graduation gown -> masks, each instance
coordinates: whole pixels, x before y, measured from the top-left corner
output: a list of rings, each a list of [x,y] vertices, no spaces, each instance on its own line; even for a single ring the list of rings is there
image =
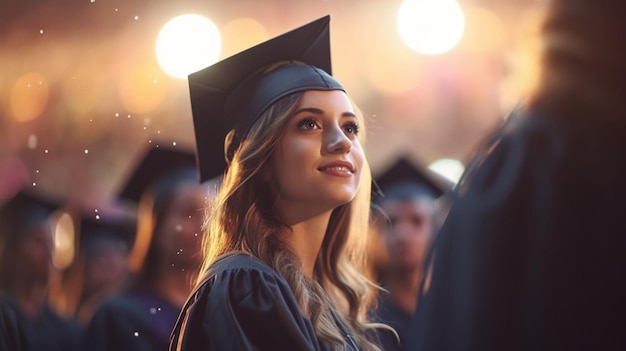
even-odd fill
[[[626,122],[612,121],[582,112],[513,118],[488,147],[492,150],[469,175],[441,230],[434,249],[434,262],[430,286],[420,300],[416,318],[414,350],[626,350],[626,216],[624,212],[626,196]]]
[[[19,327],[16,313],[5,297],[0,292],[0,351],[21,351],[26,349],[27,340],[23,330]]]
[[[384,351],[399,351],[406,350],[406,345],[408,337],[412,332],[413,322],[413,315],[405,313],[393,303],[389,297],[385,295],[379,301],[374,319],[378,322],[386,324],[392,327],[398,334],[399,339],[390,331],[386,329],[379,329],[378,332],[380,344]]]
[[[181,313],[173,333],[170,349],[178,351],[241,350],[269,351],[274,350],[331,350],[318,340],[311,322],[302,313],[295,297],[287,283],[278,273],[260,261],[246,254],[234,254],[215,262],[210,269],[207,281],[196,290]]]
[[[83,330],[77,322],[60,317],[47,305],[43,305],[40,309],[37,317],[29,317],[20,310],[16,302],[9,296],[0,296],[0,331],[2,335],[0,342],[0,350],[21,351],[77,351],[82,350],[82,344]]]
[[[86,340],[86,349],[92,351],[167,351],[169,344],[169,338],[177,317],[180,311],[179,307],[173,305],[153,292],[143,289],[134,291],[109,298],[98,308],[91,321],[87,331]]]

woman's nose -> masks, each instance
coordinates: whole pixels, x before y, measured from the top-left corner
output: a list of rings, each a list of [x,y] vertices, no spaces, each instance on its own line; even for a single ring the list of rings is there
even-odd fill
[[[352,141],[350,139],[340,127],[338,126],[326,131],[328,134],[326,138],[326,148],[329,153],[346,153],[350,151],[352,145]]]

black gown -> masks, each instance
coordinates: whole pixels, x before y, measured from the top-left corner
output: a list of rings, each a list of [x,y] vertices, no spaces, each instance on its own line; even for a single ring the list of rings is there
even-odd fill
[[[83,330],[77,322],[63,318],[56,314],[49,306],[44,304],[40,309],[37,317],[33,318],[29,317],[20,310],[15,300],[10,297],[11,296],[0,296],[0,321],[2,329],[2,339],[0,342],[0,347],[6,347],[6,350],[15,351],[77,351],[82,350],[82,346]]]
[[[330,350],[318,340],[311,322],[302,313],[294,295],[285,280],[272,269],[260,261],[245,254],[235,254],[224,258],[213,264],[209,272],[209,279],[196,290],[181,313],[173,333],[170,350],[188,351],[231,350],[253,350],[258,351],[281,350]],[[354,350],[355,346],[349,345],[349,350]]]
[[[386,329],[379,329],[378,334],[381,347],[385,351],[399,351],[406,350],[406,343],[408,338],[411,333],[413,324],[413,314],[407,314],[395,305],[388,296],[384,295],[380,298],[374,319],[378,322],[386,324],[392,327],[398,335],[399,339],[390,331]]]
[[[557,115],[529,116],[511,120],[490,146],[491,151],[469,175],[442,228],[434,248],[434,263],[430,287],[420,300],[416,317],[414,350],[626,350],[626,160],[626,122],[614,121],[581,111]]]
[[[0,292],[0,351],[19,351],[26,350],[27,340],[23,330],[18,324],[17,314],[4,296]]]
[[[169,344],[169,338],[173,327],[180,311],[178,307],[173,305],[153,292],[143,289],[138,289],[131,292],[125,293],[107,299],[96,311],[87,330],[86,341],[86,349],[92,351],[167,351]]]

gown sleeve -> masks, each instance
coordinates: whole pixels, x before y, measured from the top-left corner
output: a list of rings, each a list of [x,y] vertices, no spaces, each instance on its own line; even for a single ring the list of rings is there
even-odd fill
[[[626,345],[626,335],[622,332],[626,322],[624,271],[625,267],[626,224],[622,210],[625,197],[626,164],[618,158],[626,149],[623,129],[570,118],[558,121],[527,120],[510,132],[505,130],[486,158],[467,179],[441,230],[434,249],[430,285],[421,297],[416,316],[416,335],[412,350],[565,350],[615,349],[615,345]]]
[[[0,294],[0,351],[6,351],[13,350],[18,351],[27,349],[27,339],[21,327],[19,326],[18,319],[15,312],[9,304]]]
[[[240,255],[226,259],[231,262],[224,264],[230,267],[215,269],[208,279],[192,296],[183,310],[172,335],[170,350],[184,351],[207,350],[321,350],[320,346],[311,323],[301,312],[294,296],[286,282],[274,271],[251,258],[244,255]]]
[[[152,330],[149,320],[145,317],[143,312],[140,308],[131,298],[120,295],[112,298],[106,301],[98,308],[91,321],[87,329],[85,344],[87,350],[96,351],[106,351],[110,350],[121,351],[153,351],[166,350],[168,345],[161,345],[157,342]]]

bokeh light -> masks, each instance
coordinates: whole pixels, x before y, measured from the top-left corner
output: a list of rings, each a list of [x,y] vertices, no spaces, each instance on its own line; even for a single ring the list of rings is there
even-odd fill
[[[156,54],[159,64],[165,72],[173,77],[181,79],[186,79],[188,74],[195,72],[214,63],[218,60],[221,50],[221,39],[219,30],[213,22],[207,18],[199,15],[191,14],[187,14],[176,17],[165,24],[159,33],[156,44]]]
[[[122,77],[119,88],[120,96],[123,104],[129,113],[146,113],[156,108],[163,100],[165,93],[165,85],[160,80],[158,66],[147,64],[141,64],[130,68]]]
[[[492,52],[503,48],[506,41],[506,35],[507,31],[503,22],[494,12],[484,8],[476,7],[471,7],[464,10],[465,18],[465,30],[460,45],[465,49],[478,52]]]
[[[428,166],[429,169],[439,174],[453,182],[455,185],[459,181],[464,171],[464,165],[460,161],[453,159],[440,159],[435,161]]]
[[[10,103],[11,112],[14,119],[21,122],[29,121],[39,117],[45,108],[48,101],[49,93],[49,87],[46,79],[41,73],[35,72],[31,72],[23,75],[16,80],[11,90]]]
[[[455,47],[459,42],[462,37],[464,28],[464,17],[462,9],[456,1],[452,0],[405,0],[401,5],[397,14],[397,28],[404,42],[413,50],[419,53],[429,55],[436,55],[444,53]]]
[[[59,215],[54,228],[54,247],[55,247],[53,259],[53,263],[56,268],[61,270],[67,268],[73,261],[75,254],[75,231],[72,218],[69,214],[63,213]]]

